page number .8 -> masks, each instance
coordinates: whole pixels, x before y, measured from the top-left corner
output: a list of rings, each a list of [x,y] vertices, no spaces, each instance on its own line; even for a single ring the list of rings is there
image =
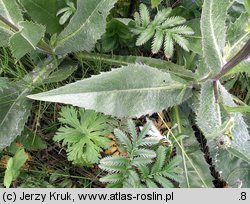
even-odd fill
[[[247,196],[246,198],[246,192],[241,192],[241,195],[239,200],[246,200]]]

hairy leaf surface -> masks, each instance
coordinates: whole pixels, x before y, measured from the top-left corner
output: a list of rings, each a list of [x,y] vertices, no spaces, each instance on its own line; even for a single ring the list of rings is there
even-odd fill
[[[208,80],[202,84],[200,98],[200,105],[198,110],[197,119],[197,123],[199,127],[203,132],[206,136],[210,134],[213,134],[214,130],[219,127],[221,122],[220,117],[220,112],[219,107],[216,101],[213,88],[213,84],[212,80]]]
[[[105,32],[106,24],[106,18],[110,11],[113,7],[117,0],[77,0],[77,10],[75,14],[70,21],[69,24],[58,37],[56,49],[56,54],[66,54],[71,52],[82,51],[91,51],[94,47],[97,40],[101,38],[102,34]]]
[[[115,69],[110,72],[100,74],[89,79],[87,79],[47,92],[29,96],[29,98],[39,100],[65,103],[94,110],[119,117],[138,117],[145,114],[150,114],[181,103],[191,96],[191,91],[183,81],[180,82],[172,79],[170,75],[145,65],[140,65],[130,65],[119,69]]]
[[[231,112],[233,113],[228,113],[221,108],[215,109],[220,105],[215,102],[215,98],[212,85],[212,81],[208,81],[204,83],[202,89],[200,102],[201,104],[197,112],[197,123],[203,132],[207,139],[209,150],[210,155],[217,171],[220,173],[222,178],[227,181],[230,186],[235,187],[243,186],[244,187],[249,187],[250,182],[249,178],[250,172],[249,167],[249,163],[250,153],[249,155],[250,144],[249,142],[250,138],[247,130],[247,126],[244,121],[241,113]],[[218,138],[222,137],[224,134],[224,137],[230,137],[230,135],[226,135],[226,131],[231,129],[224,129],[221,133],[220,130],[223,126],[222,121],[226,121],[229,118],[233,118],[234,124],[231,130],[232,132],[232,136],[231,143],[230,147],[223,149],[218,142]],[[223,86],[219,84],[219,96],[222,100],[222,104],[233,107],[236,106],[231,95],[229,94]]]
[[[234,112],[230,112],[232,113],[229,113],[230,117],[234,118],[234,127],[232,128],[233,138],[232,145],[231,147],[238,151],[250,159],[250,136],[248,132],[248,128],[245,122],[241,113]],[[230,93],[221,85],[219,86],[222,98],[224,104],[228,106],[235,107],[237,106],[233,100],[233,99]]]
[[[7,146],[21,133],[30,113],[31,105],[31,101],[29,101],[26,97],[29,93],[29,89],[22,88],[12,83],[8,82],[8,86],[1,89],[0,87],[0,107],[1,111],[0,116],[0,147],[1,149]]]
[[[203,56],[209,69],[210,69],[213,74],[217,74],[220,70],[223,64],[222,54],[225,44],[226,28],[225,23],[227,16],[227,10],[230,4],[230,0],[216,1],[218,0],[205,0],[203,6],[201,21],[202,42],[203,52]]]

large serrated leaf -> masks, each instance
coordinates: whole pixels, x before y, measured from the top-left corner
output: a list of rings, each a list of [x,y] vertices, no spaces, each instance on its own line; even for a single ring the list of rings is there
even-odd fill
[[[56,17],[57,9],[57,0],[20,0],[20,4],[21,2],[22,4],[27,11],[29,16],[35,21],[38,23],[46,26],[46,29],[48,33],[53,34],[60,31],[61,29],[58,18]]]
[[[199,126],[203,132],[207,140],[208,145],[211,158],[216,169],[224,180],[227,181],[230,186],[235,187],[241,186],[245,187],[249,187],[250,181],[249,177],[250,173],[249,159],[250,139],[248,134],[247,127],[240,113],[227,113],[222,109],[215,109],[219,104],[216,103],[212,84],[212,81],[208,81],[203,84],[202,91],[200,99],[207,106],[201,104],[197,112],[197,122]],[[220,130],[222,120],[226,119],[229,117],[234,118],[234,125],[232,129],[233,136],[232,143],[230,148],[224,149],[219,147],[217,142],[218,138],[225,133],[219,133],[219,128]],[[232,106],[236,106],[231,96],[222,85],[218,84],[219,88],[219,96],[222,100],[223,105]],[[216,115],[218,115],[218,119],[216,119]]]
[[[24,21],[19,23],[19,28],[20,26],[21,30],[13,35],[10,39],[10,46],[12,53],[17,60],[18,60],[24,56],[26,54],[36,49],[36,46],[41,39],[44,35],[45,31],[45,27],[41,25],[30,22]]]
[[[181,103],[191,96],[191,89],[183,82],[173,80],[169,74],[145,65],[140,65],[131,65],[117,69],[115,69],[110,72],[100,74],[89,79],[87,79],[47,92],[29,96],[29,98],[39,100],[64,103],[95,110],[107,114],[119,117],[138,117],[145,114],[150,114]]]
[[[223,64],[223,59],[222,52],[224,48],[225,43],[226,29],[225,23],[227,16],[227,10],[230,4],[230,0],[225,0],[221,1],[215,0],[204,0],[201,21],[202,43],[203,52],[203,56],[209,69],[210,69],[213,74],[217,74],[220,70]]]
[[[213,88],[213,84],[212,80],[208,80],[202,84],[200,98],[200,104],[198,109],[197,118],[197,123],[199,127],[206,136],[210,134],[213,134],[214,130],[219,127],[221,122],[220,117],[219,105],[217,104]]]
[[[232,129],[233,137],[232,145],[231,147],[239,152],[245,156],[250,160],[250,136],[248,132],[248,128],[245,122],[244,121],[242,113],[232,112],[228,114],[230,115],[230,117],[234,118],[234,125]],[[221,85],[219,85],[220,93],[222,98],[223,104],[228,106],[235,107],[237,106],[233,100],[233,99],[230,93]]]
[[[26,96],[29,94],[29,89],[26,89],[18,86],[12,83],[8,82],[8,86],[1,89],[0,90],[0,107],[1,111],[0,116],[0,149],[1,149],[7,146],[21,133],[30,113],[31,107],[31,101],[27,100]]]
[[[58,37],[56,49],[56,54],[66,54],[71,52],[82,51],[91,51],[94,47],[94,46],[98,39],[100,39],[102,35],[105,31],[106,25],[106,18],[110,11],[113,7],[117,0],[77,0],[77,10],[75,14],[70,21],[68,26],[65,29]]]
[[[26,76],[23,80],[15,83],[10,82],[4,78],[0,78],[0,111],[1,109],[0,116],[0,149],[4,148],[11,144],[11,142],[15,140],[18,135],[20,135],[24,128],[25,123],[26,123],[30,113],[31,107],[31,101],[26,97],[32,90],[35,86],[40,84],[42,79],[47,77],[48,75],[54,69],[49,69],[46,65],[44,68],[39,68],[30,74]]]
[[[24,20],[23,19],[21,11],[16,2],[16,0],[0,0],[0,15],[7,19],[10,22],[15,25],[16,24],[20,21]]]
[[[183,138],[179,143],[179,145],[174,145],[176,146],[177,154],[181,155],[182,161],[181,167],[183,170],[183,178],[180,183],[180,187],[185,188],[196,188],[209,187],[213,187],[213,178],[211,175],[209,167],[204,157],[204,155],[200,148],[200,144],[198,142],[196,138],[193,130],[189,121],[189,115],[187,106],[183,105],[180,110],[180,112],[178,108],[171,112],[171,121],[178,124],[178,130],[173,130],[174,135],[180,134]]]

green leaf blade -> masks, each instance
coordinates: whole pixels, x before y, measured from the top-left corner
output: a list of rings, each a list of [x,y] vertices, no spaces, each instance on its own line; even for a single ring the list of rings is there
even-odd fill
[[[1,98],[0,107],[1,111],[0,118],[0,147],[1,149],[11,144],[11,143],[22,131],[30,113],[31,107],[31,101],[30,101],[25,97],[29,94],[29,90],[21,88],[13,84],[9,83],[7,88],[0,89],[0,94]]]
[[[201,89],[200,101],[200,105],[198,109],[197,118],[197,123],[199,127],[203,132],[206,136],[213,133],[215,129],[219,127],[221,123],[219,106],[216,101],[213,88],[213,83],[211,80],[207,80],[209,81],[204,82]]]
[[[167,58],[171,58],[173,56],[174,50],[174,43],[172,38],[170,34],[168,32],[165,36],[164,47],[164,53]]]
[[[100,75],[68,85],[64,87],[44,93],[28,96],[32,99],[65,103],[96,110],[96,111],[122,118],[123,117],[138,117],[145,114],[150,114],[181,103],[191,96],[191,89],[187,87],[187,84],[172,79],[170,75],[145,65],[139,65],[137,64],[112,70],[111,72],[103,73]],[[179,95],[184,88],[187,88],[181,100],[179,100]]]
[[[162,46],[164,38],[164,34],[163,32],[159,30],[160,31],[156,31],[156,34],[155,34],[152,46],[152,53],[155,54],[159,52]]]
[[[61,29],[61,27],[56,16],[57,8],[57,0],[20,0],[20,2],[24,7],[27,11],[28,15],[32,18],[32,20],[36,21],[36,22],[45,26],[48,33],[53,34],[59,32]]]
[[[155,33],[155,29],[154,28],[149,26],[149,27],[142,32],[139,36],[136,42],[137,47],[138,46],[141,46],[146,43],[153,37]]]
[[[97,41],[105,31],[106,25],[106,18],[110,11],[113,7],[117,0],[94,0],[90,1],[86,0],[77,0],[77,10],[75,14],[70,21],[69,24],[62,32],[58,37],[57,45],[55,49],[57,54],[66,54],[71,52],[82,51],[91,51],[94,47],[94,46]]]
[[[12,52],[12,53],[17,60],[18,60],[24,56],[26,54],[36,49],[36,46],[41,39],[44,35],[45,31],[45,27],[35,23],[29,22],[23,21],[25,22],[20,22],[19,25],[22,29],[17,33],[14,34],[10,39],[10,45]]]
[[[244,121],[242,114],[237,112],[231,112],[233,113],[229,113],[230,117],[234,118],[234,125],[232,129],[233,136],[232,145],[231,147],[242,153],[244,155],[250,158],[250,146],[249,139],[250,141],[250,136],[248,132],[248,127]],[[220,90],[222,98],[223,101],[225,105],[233,107],[237,106],[236,105],[230,93],[228,93],[226,89],[221,85],[219,85]]]
[[[215,0],[205,0],[203,6],[203,10],[201,20],[202,43],[203,51],[203,55],[205,59],[207,65],[213,74],[217,74],[221,69],[223,65],[223,61],[222,54],[225,44],[226,28],[225,22],[227,17],[227,10],[230,4],[230,0],[225,0],[219,2]]]
[[[10,158],[7,164],[7,168],[5,172],[4,179],[4,185],[8,188],[9,188],[12,182],[16,180],[20,173],[21,168],[25,163],[28,158],[27,154],[25,153],[24,149],[19,149],[21,150],[18,150],[14,156],[15,157]]]

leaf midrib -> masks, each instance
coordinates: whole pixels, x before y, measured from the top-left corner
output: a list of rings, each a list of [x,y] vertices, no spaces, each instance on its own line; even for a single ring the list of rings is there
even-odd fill
[[[70,34],[58,41],[57,48],[66,41],[74,36],[79,32],[81,31],[83,27],[85,27],[86,24],[89,24],[87,23],[91,21],[88,19],[92,18],[92,17],[96,11],[97,9],[103,1],[100,1],[97,5],[93,11],[81,26],[76,31],[71,34]]]
[[[48,97],[53,96],[68,95],[75,95],[79,94],[94,93],[104,93],[121,92],[130,92],[151,91],[168,90],[174,89],[172,90],[178,89],[182,89],[187,87],[187,85],[183,84],[182,85],[168,86],[160,87],[144,88],[125,89],[118,89],[106,91],[107,90],[101,91],[88,91],[76,93],[65,93],[53,95],[48,95],[44,97]],[[32,98],[32,94],[31,96],[28,97]]]
[[[218,55],[220,62],[221,66],[222,64],[222,56],[220,50],[218,46],[217,40],[215,35],[213,18],[211,17],[213,17],[212,13],[214,2],[214,0],[211,0],[209,11],[209,16],[210,26],[209,26],[210,28],[212,39],[215,46],[215,49]]]

